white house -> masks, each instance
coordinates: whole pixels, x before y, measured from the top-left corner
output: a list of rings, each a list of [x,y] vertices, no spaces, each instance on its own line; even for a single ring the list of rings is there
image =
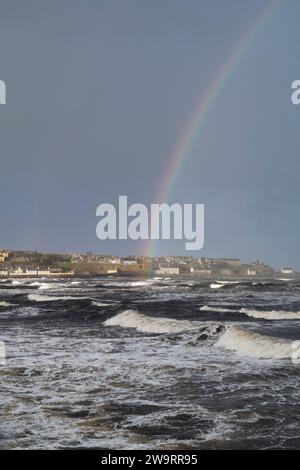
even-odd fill
[[[293,274],[293,270],[292,268],[284,267],[286,268],[282,268],[281,271],[282,274]]]
[[[20,276],[24,275],[24,271],[23,270],[20,266],[11,271],[9,271],[9,274],[16,275],[18,276],[19,274]]]
[[[49,267],[47,268],[41,268],[43,269],[38,268],[37,270],[37,274],[40,275],[49,275],[50,273],[50,269]]]
[[[155,272],[153,273],[160,275],[179,275],[179,267],[171,267],[165,266],[161,266],[153,271]]]
[[[26,275],[31,276],[35,276],[39,273],[38,272],[37,268],[33,267],[26,267]]]
[[[247,275],[250,276],[256,276],[257,273],[256,270],[250,269],[248,267],[247,271]]]
[[[137,264],[137,260],[133,259],[123,259],[123,264],[126,265],[135,265]]]
[[[211,269],[199,268],[196,267],[196,268],[192,266],[190,269],[190,273],[193,274],[201,276],[210,276],[212,274],[212,270]]]

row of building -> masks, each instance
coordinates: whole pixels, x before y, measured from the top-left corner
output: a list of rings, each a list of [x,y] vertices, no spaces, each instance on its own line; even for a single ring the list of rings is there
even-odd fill
[[[0,265],[0,276],[5,277],[14,277],[18,276],[22,277],[26,276],[30,277],[37,276],[45,276],[45,277],[49,276],[53,277],[62,276],[70,276],[74,275],[74,271],[66,272],[62,272],[62,269],[56,268],[43,268],[31,266],[27,266],[23,267],[19,266],[6,266]]]
[[[236,258],[201,258],[198,260],[190,260],[185,263],[177,263],[173,261],[167,263],[162,260],[162,262],[154,265],[154,274],[159,275],[171,275],[188,274],[202,277],[219,276],[234,276],[247,277],[264,276],[266,277],[278,274],[273,268],[259,261],[256,261],[249,264],[242,264],[240,260]],[[285,267],[280,270],[280,273],[287,276],[294,274],[293,268]]]
[[[188,256],[172,256],[160,257],[134,256],[120,257],[113,255],[97,255],[92,253],[80,254],[44,254],[36,252],[25,252],[0,250],[0,276],[30,276],[89,275],[108,275],[112,274],[129,275],[153,275],[163,276],[192,275],[205,277],[216,276],[239,276],[243,277],[272,276],[277,273],[273,268],[259,261],[255,261],[249,264],[242,264],[239,258],[211,258],[207,257],[195,258]],[[281,274],[288,276],[294,273],[291,268],[286,267],[281,269]]]

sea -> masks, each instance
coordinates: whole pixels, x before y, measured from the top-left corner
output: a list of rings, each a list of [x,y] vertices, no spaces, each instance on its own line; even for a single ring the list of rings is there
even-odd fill
[[[178,277],[127,278],[111,277],[83,279],[0,279],[0,334],[3,356],[0,363],[1,395],[0,449],[154,449],[165,450],[214,449],[300,449],[300,279],[247,279],[235,280],[184,278]]]

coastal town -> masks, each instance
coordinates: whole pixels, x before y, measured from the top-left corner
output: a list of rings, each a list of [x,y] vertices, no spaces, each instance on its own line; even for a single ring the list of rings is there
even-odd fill
[[[8,250],[2,249],[0,253],[0,277],[71,277],[76,276],[81,277],[104,276],[189,276],[207,278],[218,276],[225,277],[250,278],[261,277],[269,278],[281,276],[288,279],[300,275],[290,267],[283,267],[277,270],[258,260],[248,263],[243,263],[237,258],[212,258],[208,257],[194,258],[190,256],[166,256],[162,257],[132,256],[121,257],[114,255],[100,255],[89,252],[84,254],[70,253],[42,253],[35,251]]]

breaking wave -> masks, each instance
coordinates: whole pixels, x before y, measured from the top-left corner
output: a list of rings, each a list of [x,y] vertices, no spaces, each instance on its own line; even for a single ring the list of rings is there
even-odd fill
[[[110,301],[104,302],[96,301],[92,301],[92,305],[99,307],[105,307],[117,304],[118,302],[119,304],[119,301],[109,302]]]
[[[133,328],[141,332],[148,333],[177,333],[187,331],[203,329],[208,333],[213,334],[219,332],[222,325],[218,324],[210,325],[204,325],[194,321],[180,320],[153,317],[142,314],[135,310],[126,310],[103,322],[105,326],[118,326],[126,328]]]
[[[236,284],[240,284],[240,281],[221,281],[218,280],[210,284],[210,288],[213,289],[218,289],[223,287],[228,286]]]
[[[230,285],[231,284],[238,284],[242,281],[234,281],[230,280],[230,281],[223,280],[221,281],[215,281],[218,283],[226,285],[226,284]]]
[[[28,297],[29,300],[37,302],[48,302],[57,301],[76,300],[82,300],[87,298],[88,297],[84,297],[64,296],[51,296],[36,294],[29,294]]]
[[[199,308],[200,311],[207,311],[225,313],[239,313],[247,315],[247,316],[259,319],[276,320],[300,320],[300,313],[298,310],[297,312],[281,310],[275,311],[277,310],[264,311],[252,309],[245,308],[237,309],[222,307],[205,305]]]
[[[44,290],[53,289],[57,287],[57,284],[49,283],[41,283],[39,287],[37,288],[40,290]]]
[[[267,319],[274,320],[286,319],[287,320],[289,319],[300,320],[300,312],[284,311],[285,310],[278,311],[274,310],[270,311],[264,311],[254,310],[245,308],[241,308],[240,312],[245,314],[250,317]]]
[[[198,309],[201,311],[210,311],[214,312],[229,313],[237,313],[241,312],[239,310],[235,310],[223,307],[217,307],[204,305]]]
[[[40,289],[48,289],[53,288],[58,286],[58,284],[51,283],[49,282],[45,282],[35,281],[31,283],[30,282],[29,286],[36,286]]]
[[[140,287],[147,286],[153,283],[155,281],[151,280],[148,280],[144,281],[134,281],[126,283],[124,284],[127,285],[130,287]]]
[[[217,347],[222,347],[228,350],[234,351],[239,354],[245,356],[249,356],[254,358],[269,359],[280,359],[291,358],[292,354],[292,342],[270,336],[266,336],[251,332],[238,327],[229,327],[225,332],[218,340],[216,344]]]
[[[10,303],[5,301],[0,301],[0,307],[8,307],[14,305]]]
[[[227,327],[224,333],[224,327],[221,323],[209,324],[205,324],[193,321],[179,320],[164,318],[157,318],[148,316],[140,313],[134,310],[126,310],[109,319],[104,322],[104,326],[117,326],[125,328],[133,328],[140,332],[147,333],[160,334],[164,333],[171,334],[185,332],[189,331],[193,332],[198,331],[205,334],[205,338],[211,338],[218,334],[215,346],[233,351],[242,356],[247,356],[262,359],[280,359],[291,358],[292,354],[292,342],[270,336],[266,336],[251,332],[235,326]]]

